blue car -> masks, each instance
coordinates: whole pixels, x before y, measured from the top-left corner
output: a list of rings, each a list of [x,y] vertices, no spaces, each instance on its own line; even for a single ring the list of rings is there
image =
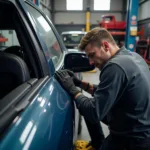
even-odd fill
[[[81,75],[77,72],[92,70],[94,66],[90,66],[88,59],[83,53],[77,52],[68,52],[65,47],[55,28],[47,16],[46,16],[34,5],[28,1],[20,0],[0,0],[0,79],[0,150],[69,150],[73,149],[73,142],[76,138],[78,126],[74,126],[78,123],[79,118],[72,99],[59,83],[54,77],[55,71],[62,69],[69,69],[77,73],[80,79]]]

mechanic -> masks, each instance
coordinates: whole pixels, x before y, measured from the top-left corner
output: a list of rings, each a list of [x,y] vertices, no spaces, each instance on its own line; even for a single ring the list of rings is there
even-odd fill
[[[93,123],[92,121],[92,123],[84,117],[84,120],[88,130],[89,136],[90,134],[91,141],[88,142],[83,140],[77,140],[74,145],[75,145],[75,150],[92,150],[99,149],[103,142],[105,138],[104,135],[102,128],[102,127],[99,121],[97,119],[97,122]],[[93,88],[94,86],[96,90],[97,85],[93,85],[92,87],[87,87],[88,83],[84,81],[81,82],[72,71],[67,70],[68,74],[72,77],[73,77],[74,84],[90,94],[93,95],[94,92],[92,91],[94,90]],[[106,117],[101,121],[107,125],[107,119]]]
[[[100,84],[96,87],[91,84],[87,83],[87,89],[94,92],[93,98],[89,98],[83,95],[75,85],[74,80],[69,74],[66,70],[58,72],[55,75],[61,84],[65,89],[74,99],[77,107],[82,115],[88,120],[92,123],[96,123],[98,118],[100,122],[106,115],[108,122],[110,133],[101,146],[100,150],[150,150],[150,74],[148,66],[142,57],[136,53],[127,50],[125,47],[119,48],[116,44],[112,36],[106,29],[102,28],[95,28],[90,31],[83,37],[79,46],[80,50],[85,51],[86,55],[89,57],[90,63],[94,65],[101,70],[100,77]],[[84,86],[86,83],[81,81]]]

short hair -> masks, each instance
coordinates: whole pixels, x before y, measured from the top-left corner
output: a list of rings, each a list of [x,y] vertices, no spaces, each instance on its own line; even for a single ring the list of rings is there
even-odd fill
[[[79,45],[79,49],[82,51],[84,51],[86,47],[89,43],[94,44],[99,47],[101,46],[102,40],[105,40],[103,39],[108,40],[106,41],[113,43],[111,44],[116,44],[115,40],[114,39],[110,33],[104,28],[103,28],[98,27],[94,28],[87,33],[81,40],[80,44]]]

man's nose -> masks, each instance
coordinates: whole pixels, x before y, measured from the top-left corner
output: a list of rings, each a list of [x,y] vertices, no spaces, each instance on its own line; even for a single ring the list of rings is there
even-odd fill
[[[93,65],[94,63],[94,61],[90,59],[89,60],[90,65]]]

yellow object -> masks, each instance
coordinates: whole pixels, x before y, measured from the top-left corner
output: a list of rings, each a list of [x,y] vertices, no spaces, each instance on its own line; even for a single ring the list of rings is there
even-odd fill
[[[88,72],[92,73],[96,73],[98,71],[95,69]]]
[[[87,11],[86,14],[86,32],[89,32],[90,30],[90,11]]]
[[[130,35],[133,36],[137,36],[137,27],[130,27]]]
[[[137,31],[130,31],[130,35],[133,36],[137,36]]]
[[[76,141],[75,145],[75,149],[73,150],[95,150],[90,144],[89,146],[89,142],[81,140],[77,140],[79,141]]]

